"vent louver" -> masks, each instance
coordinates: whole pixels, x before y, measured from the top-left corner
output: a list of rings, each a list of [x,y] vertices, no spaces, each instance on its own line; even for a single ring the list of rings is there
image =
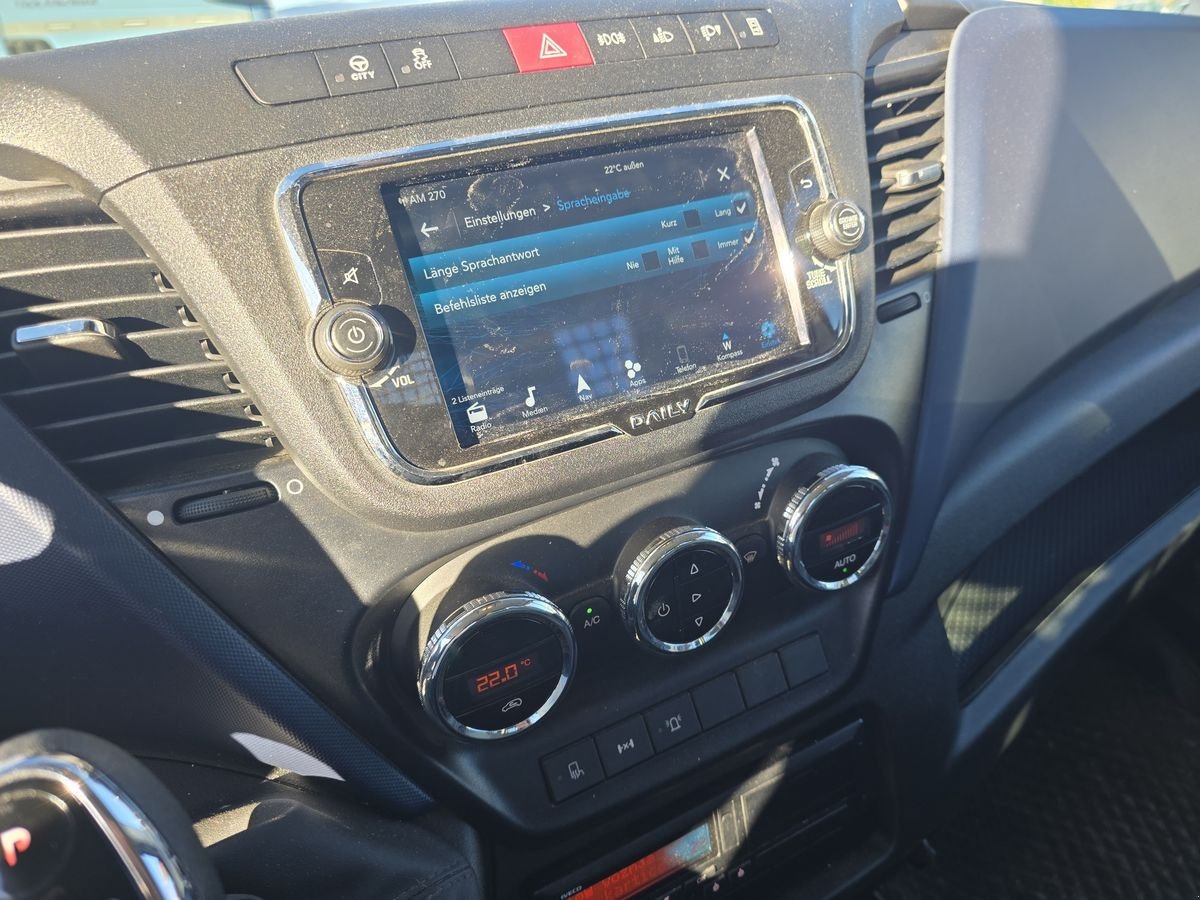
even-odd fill
[[[132,237],[94,205],[65,188],[41,187],[0,193],[0,399],[83,479],[102,492],[237,465],[248,465],[279,450],[271,429],[176,290]],[[89,333],[68,341],[28,327],[57,322],[86,328]]]
[[[897,38],[876,56],[866,76],[866,124],[871,181],[877,292],[886,291],[935,269],[941,240],[944,91],[950,32],[913,32]]]

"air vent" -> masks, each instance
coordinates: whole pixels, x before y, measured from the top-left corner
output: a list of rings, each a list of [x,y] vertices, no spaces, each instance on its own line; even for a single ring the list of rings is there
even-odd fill
[[[944,92],[950,32],[915,32],[902,35],[878,53],[868,71],[866,90],[866,122],[872,193],[877,292],[883,292],[931,271],[935,267],[941,240]]]
[[[82,478],[101,492],[253,463],[279,451],[272,430],[173,286],[124,229],[110,220],[98,207],[64,188],[42,187],[0,192],[0,399]]]

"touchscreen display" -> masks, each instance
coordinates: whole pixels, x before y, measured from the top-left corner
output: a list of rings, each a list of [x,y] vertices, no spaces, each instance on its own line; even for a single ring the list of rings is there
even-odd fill
[[[457,439],[463,448],[526,432],[666,387],[791,352],[810,341],[794,273],[780,263],[788,245],[767,215],[770,186],[753,130],[550,161],[415,185],[384,187],[384,198]]]

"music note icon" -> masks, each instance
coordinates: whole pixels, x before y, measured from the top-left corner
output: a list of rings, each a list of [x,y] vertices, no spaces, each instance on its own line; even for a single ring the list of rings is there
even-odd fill
[[[524,402],[528,408],[533,408],[536,404],[535,394],[536,386],[528,386],[528,395]]]

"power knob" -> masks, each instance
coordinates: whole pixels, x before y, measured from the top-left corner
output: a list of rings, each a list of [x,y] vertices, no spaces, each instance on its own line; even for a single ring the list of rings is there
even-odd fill
[[[713,640],[731,620],[740,602],[743,583],[742,559],[734,544],[714,529],[697,525],[682,525],[658,534],[645,544],[625,570],[619,573],[621,617],[626,628],[635,641],[654,650],[667,653],[680,653],[698,649]]]
[[[848,200],[831,198],[815,205],[809,214],[808,223],[808,238],[816,254],[828,260],[835,260],[859,248],[863,243],[866,232],[866,218],[860,207]]]

